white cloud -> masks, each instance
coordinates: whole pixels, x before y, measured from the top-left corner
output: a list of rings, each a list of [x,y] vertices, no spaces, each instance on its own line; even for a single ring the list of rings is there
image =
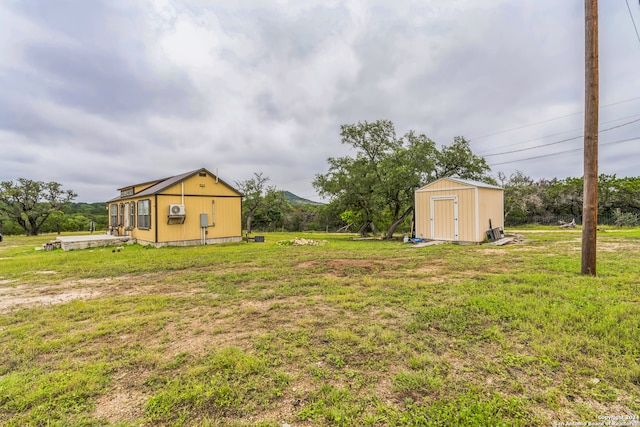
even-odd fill
[[[570,115],[583,109],[583,6],[580,1],[430,0],[277,1],[273,2],[200,0],[128,2],[96,1],[89,6],[73,7],[64,0],[52,0],[35,9],[23,1],[0,4],[0,83],[4,91],[0,104],[0,142],[11,151],[0,159],[0,179],[32,178],[57,181],[79,193],[79,201],[97,201],[112,198],[120,186],[204,167],[217,170],[228,183],[247,179],[255,172],[264,172],[277,187],[311,197],[313,175],[327,171],[326,158],[350,152],[339,141],[339,125],[365,120],[392,119],[399,135],[411,129],[427,134],[440,145],[449,143],[456,134],[471,138],[477,152],[494,153],[554,141],[553,135],[581,127],[581,115]],[[601,4],[601,98],[604,104],[640,97],[640,84],[634,76],[640,65],[640,47],[624,4]],[[581,175],[580,152],[498,166],[508,174],[516,168],[536,178]],[[637,143],[603,146],[601,166],[604,173],[634,174]],[[568,142],[541,149],[488,158],[491,164],[570,149],[581,143]],[[635,114],[640,99],[601,108],[603,122]],[[604,142],[635,135],[640,127],[637,123],[601,137]],[[640,8],[633,9],[640,24]]]

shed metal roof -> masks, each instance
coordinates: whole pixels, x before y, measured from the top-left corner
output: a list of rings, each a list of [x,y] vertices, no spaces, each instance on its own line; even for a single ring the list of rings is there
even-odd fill
[[[434,184],[434,183],[438,182],[442,180],[450,180],[460,184],[472,186],[476,187],[494,189],[503,190],[502,187],[489,184],[483,182],[466,179],[455,177],[443,177],[424,186],[417,190],[419,191]]]

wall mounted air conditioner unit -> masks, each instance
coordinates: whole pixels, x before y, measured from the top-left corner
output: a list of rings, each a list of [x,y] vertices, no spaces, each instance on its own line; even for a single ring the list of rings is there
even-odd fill
[[[185,206],[181,204],[170,204],[169,207],[169,216],[176,217],[185,216]]]

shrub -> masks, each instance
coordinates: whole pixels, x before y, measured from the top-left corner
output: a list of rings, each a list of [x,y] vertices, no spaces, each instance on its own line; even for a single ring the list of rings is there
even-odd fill
[[[630,212],[621,212],[621,209],[616,209],[614,213],[614,223],[616,227],[633,227],[638,226],[639,220],[637,214]]]

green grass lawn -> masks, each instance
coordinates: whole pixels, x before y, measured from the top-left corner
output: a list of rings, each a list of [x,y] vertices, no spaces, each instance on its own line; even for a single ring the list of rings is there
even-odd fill
[[[598,235],[598,277],[580,276],[580,231],[526,230],[527,242],[505,246],[443,245],[419,248],[397,241],[351,241],[349,235],[265,233],[266,242],[155,249],[132,244],[117,252],[104,248],[67,252],[34,250],[55,236],[22,237],[6,236],[0,247],[0,424],[10,426],[152,426],[325,426],[532,426],[603,421],[606,416],[640,416],[640,230],[608,231]],[[315,247],[276,244],[299,236],[323,242]]]

